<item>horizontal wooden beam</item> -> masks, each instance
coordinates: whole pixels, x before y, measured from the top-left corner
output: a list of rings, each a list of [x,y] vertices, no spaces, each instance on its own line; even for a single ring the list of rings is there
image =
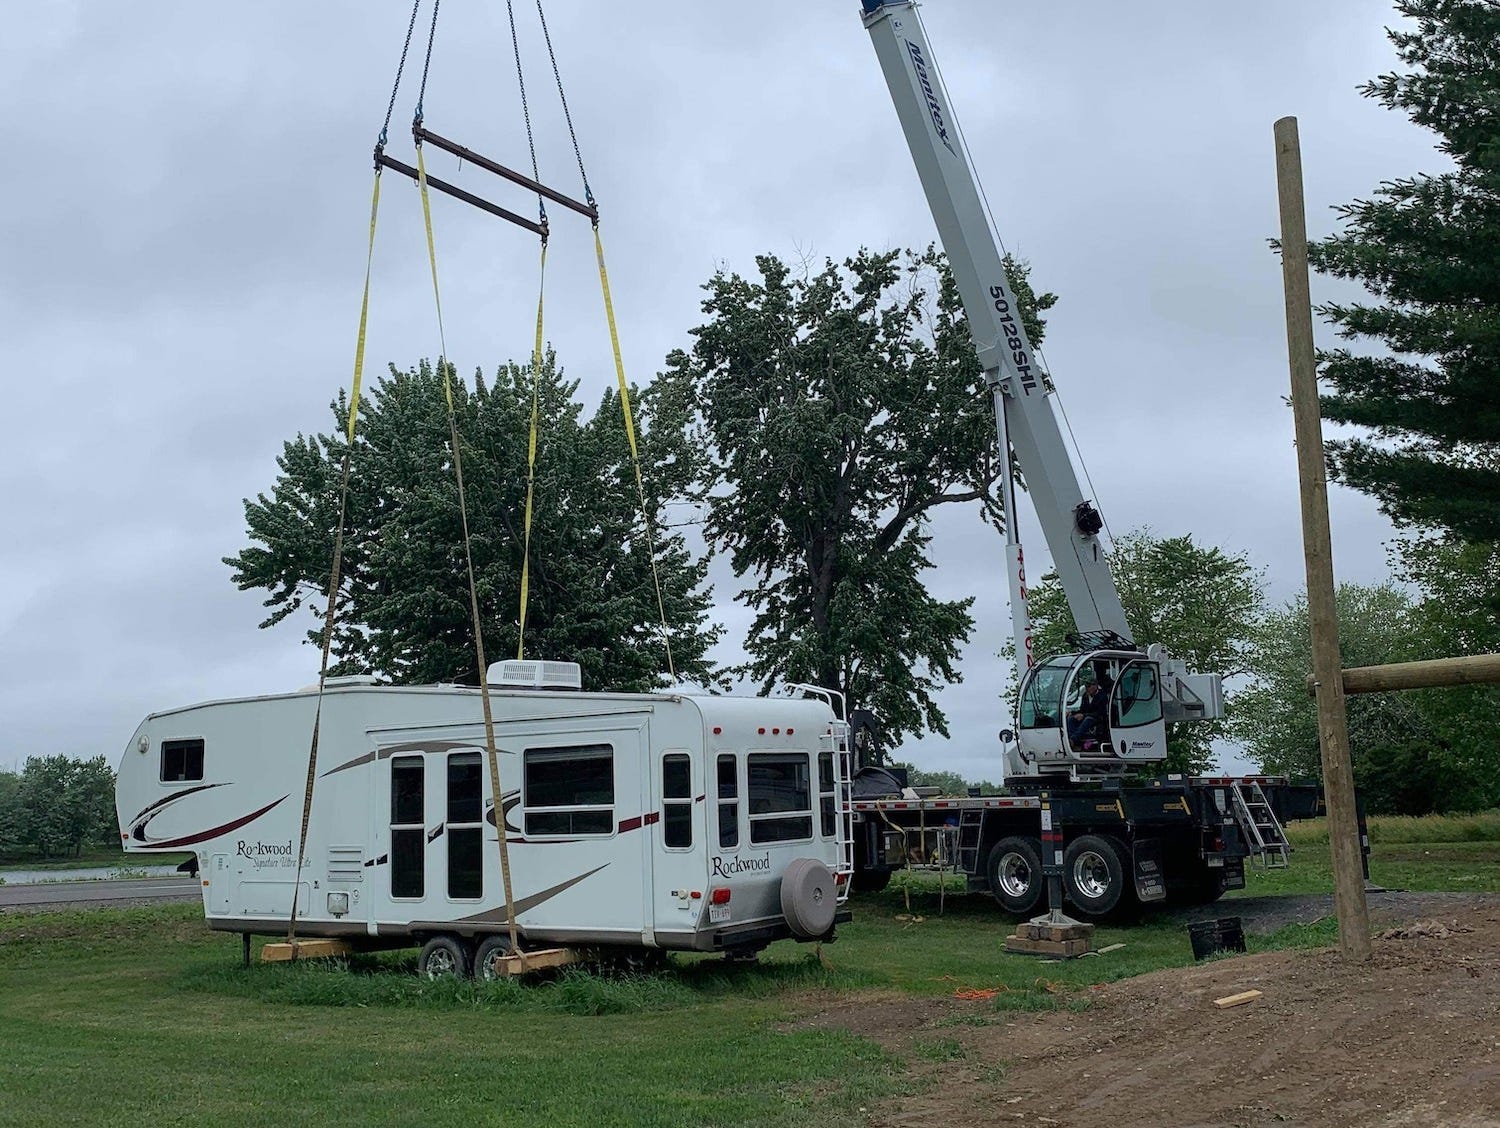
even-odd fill
[[[336,939],[310,938],[290,942],[266,943],[261,950],[261,961],[266,962],[281,962],[302,959],[316,959],[343,956],[352,953],[352,945],[347,941]]]
[[[1481,684],[1500,684],[1500,654],[1482,654],[1429,660],[1349,668],[1342,671],[1345,694],[1385,692],[1409,689],[1447,687]],[[1310,696],[1315,690],[1314,679],[1310,676],[1307,680]]]

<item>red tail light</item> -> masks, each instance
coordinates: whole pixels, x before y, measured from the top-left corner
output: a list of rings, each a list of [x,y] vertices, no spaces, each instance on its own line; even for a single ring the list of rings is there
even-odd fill
[[[710,903],[715,905],[728,904],[731,899],[731,890],[728,888],[720,888],[712,890],[710,897]]]

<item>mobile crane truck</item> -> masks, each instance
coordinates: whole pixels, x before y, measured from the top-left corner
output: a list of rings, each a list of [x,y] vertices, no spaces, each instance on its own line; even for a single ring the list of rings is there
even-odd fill
[[[1064,895],[1078,915],[1097,918],[1134,904],[1205,903],[1245,884],[1245,859],[1284,867],[1289,853],[1282,823],[1322,812],[1320,788],[1276,778],[1142,777],[1136,773],[1165,759],[1167,722],[1214,720],[1225,714],[1221,675],[1190,672],[1160,645],[1139,646],[1130,631],[1099,536],[1105,524],[1093,501],[1085,497],[1051,403],[1052,393],[1027,337],[955,118],[913,0],[863,0],[863,14],[961,297],[993,404],[1001,462],[1008,580],[1019,680],[1014,729],[1002,732],[1006,794],[948,798],[918,795],[888,770],[866,766],[855,780],[853,799],[855,888],[882,888],[893,871],[913,863],[960,870],[972,889],[988,889],[1007,912],[1029,915],[1041,904],[1044,807],[1051,832],[1061,830]],[[1024,560],[1016,523],[1016,490],[1008,451],[1024,477],[1075,624],[1074,652],[1035,660],[1026,605]]]

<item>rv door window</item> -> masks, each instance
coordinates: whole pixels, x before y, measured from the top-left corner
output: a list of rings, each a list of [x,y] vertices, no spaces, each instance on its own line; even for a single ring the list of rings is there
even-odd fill
[[[161,745],[161,764],[160,779],[165,782],[201,781],[204,777],[204,741],[200,739],[164,740]]]
[[[717,756],[717,782],[719,842],[721,848],[734,848],[739,845],[738,792],[737,766],[736,757],[730,752]]]
[[[482,771],[479,754],[475,752],[449,754],[447,761],[447,813],[448,895],[450,899],[480,899],[483,891],[482,842]]]
[[[608,835],[614,831],[614,795],[613,746],[605,744],[558,748],[527,749],[524,753],[524,781],[525,827],[527,835]]]
[[[810,757],[805,753],[749,753],[747,759],[750,841],[755,844],[807,840],[812,838],[812,799],[810,775]]]
[[[425,761],[422,756],[404,756],[391,758],[391,834],[390,867],[391,894],[393,898],[422,898],[425,892],[425,860],[424,795]]]
[[[692,844],[692,816],[693,800],[691,786],[691,762],[688,754],[670,753],[663,757],[662,793],[663,801],[663,844],[669,848],[690,848]]]

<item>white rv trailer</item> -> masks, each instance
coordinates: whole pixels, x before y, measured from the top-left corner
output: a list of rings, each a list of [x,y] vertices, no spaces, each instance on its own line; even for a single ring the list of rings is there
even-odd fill
[[[509,849],[517,930],[524,943],[751,953],[777,938],[831,939],[851,884],[848,732],[826,699],[589,693],[542,686],[577,683],[577,666],[569,663],[499,663],[490,671],[503,812],[497,823],[488,773],[479,689],[459,686],[389,687],[364,677],[329,679],[323,699],[317,772],[297,902],[297,935],[343,938],[364,949],[426,944],[460,971],[472,968],[476,947],[492,955],[508,931],[496,836],[503,825]],[[131,853],[195,851],[209,926],[248,935],[285,932],[291,911],[310,738],[318,696],[315,688],[290,694],[211,702],[153,714],[135,731],[119,767],[116,801],[124,848]]]

